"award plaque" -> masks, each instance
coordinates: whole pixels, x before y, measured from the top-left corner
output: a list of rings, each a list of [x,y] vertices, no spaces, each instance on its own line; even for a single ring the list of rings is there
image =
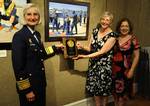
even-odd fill
[[[76,56],[77,56],[78,52],[77,54],[76,40],[75,38],[63,38],[63,43],[65,47],[64,48],[64,58],[72,58]]]

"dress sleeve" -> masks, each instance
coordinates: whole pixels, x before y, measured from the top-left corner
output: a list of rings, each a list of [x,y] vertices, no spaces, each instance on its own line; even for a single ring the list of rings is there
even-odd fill
[[[139,49],[140,47],[139,42],[135,36],[132,37],[132,42],[134,46],[134,49]]]
[[[94,28],[92,33],[94,38],[96,36],[97,36],[99,29],[98,28]]]
[[[116,39],[118,34],[116,32],[113,32],[109,33],[110,38],[111,37],[115,37]]]

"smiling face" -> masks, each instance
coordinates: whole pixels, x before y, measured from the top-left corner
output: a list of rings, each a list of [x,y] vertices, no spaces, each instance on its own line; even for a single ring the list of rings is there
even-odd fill
[[[106,28],[110,27],[111,23],[111,18],[108,16],[103,16],[100,21],[101,27],[104,29],[108,29]]]
[[[26,24],[27,25],[32,28],[33,27],[34,27],[39,23],[40,17],[39,13],[36,7],[31,7],[29,8],[28,8],[24,14],[24,17]]]
[[[123,21],[120,26],[120,33],[123,35],[127,35],[129,32],[130,31],[129,24],[127,21]]]

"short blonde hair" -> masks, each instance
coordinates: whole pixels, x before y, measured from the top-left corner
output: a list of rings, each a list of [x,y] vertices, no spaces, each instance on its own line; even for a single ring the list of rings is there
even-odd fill
[[[107,16],[110,17],[111,23],[113,20],[113,14],[107,11],[106,11],[101,15],[100,20],[102,19],[102,18]]]
[[[23,10],[23,18],[22,19],[24,20],[21,20],[21,24],[26,25],[25,16],[27,12],[30,8],[35,8],[35,9],[37,12],[39,16],[39,20],[38,24],[42,23],[41,22],[41,17],[39,9],[36,5],[32,3],[27,3],[29,4],[26,4]]]

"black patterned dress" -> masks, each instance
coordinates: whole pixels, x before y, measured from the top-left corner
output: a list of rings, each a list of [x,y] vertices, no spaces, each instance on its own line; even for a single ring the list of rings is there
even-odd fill
[[[112,61],[113,53],[113,49],[112,49],[105,54],[95,58],[90,58],[89,63],[88,71],[87,72],[86,89],[87,93],[91,95],[89,96],[107,96],[111,95],[112,87]],[[115,33],[113,32],[110,33],[106,35],[102,38],[98,39],[98,29],[94,29],[93,34],[93,39],[91,44],[91,48],[92,52],[96,52],[100,50],[108,39],[111,37],[115,37]]]

